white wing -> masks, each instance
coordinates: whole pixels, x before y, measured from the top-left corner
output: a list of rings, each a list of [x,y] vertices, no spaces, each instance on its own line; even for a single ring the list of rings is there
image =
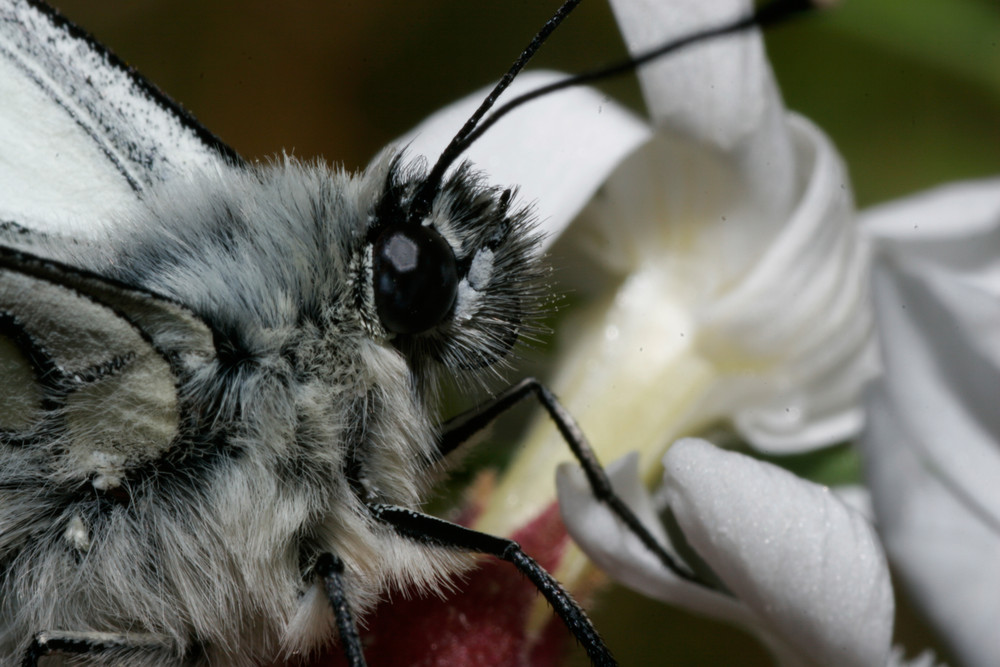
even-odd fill
[[[15,223],[35,231],[89,238],[118,211],[141,202],[144,191],[152,185],[195,170],[219,168],[242,161],[238,155],[171,100],[80,29],[38,0],[0,0],[0,223]]]

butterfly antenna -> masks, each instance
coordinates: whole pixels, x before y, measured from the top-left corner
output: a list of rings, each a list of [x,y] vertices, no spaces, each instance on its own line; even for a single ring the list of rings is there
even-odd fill
[[[543,26],[451,141],[442,153],[414,197],[414,202],[411,208],[411,219],[418,220],[426,216],[439,191],[446,170],[470,144],[466,137],[473,134],[479,121],[486,115],[517,75],[545,42],[550,35],[582,0],[566,0]]]
[[[500,119],[516,108],[530,101],[557,91],[632,72],[649,62],[702,41],[735,33],[753,27],[767,28],[830,3],[828,0],[774,0],[759,7],[746,16],[731,22],[692,33],[630,58],[564,79],[525,93],[496,108],[488,117],[483,118],[497,98],[540,45],[539,36],[547,36],[562,19],[565,14],[559,15],[567,5],[574,5],[578,2],[566,2],[543,29],[510,70],[442,153],[418,194],[423,216],[428,212],[446,171],[450,164]]]

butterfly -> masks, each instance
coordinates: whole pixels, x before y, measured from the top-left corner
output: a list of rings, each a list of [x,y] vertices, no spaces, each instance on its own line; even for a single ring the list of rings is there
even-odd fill
[[[614,494],[583,434],[548,389],[530,377],[441,425],[431,417],[441,376],[471,375],[500,363],[539,314],[545,289],[532,217],[507,188],[490,185],[469,164],[453,164],[488,124],[462,130],[431,168],[390,147],[359,174],[286,156],[266,163],[250,163],[95,40],[39,0],[1,0],[0,5],[0,362],[4,378],[0,452],[0,663],[33,665],[51,654],[77,655],[96,664],[253,664],[317,650],[336,635],[350,665],[365,663],[355,622],[395,584],[436,590],[473,564],[467,553],[485,553],[509,562],[538,587],[596,665],[616,664],[581,607],[518,544],[419,512],[432,484],[446,473],[450,454],[517,401],[534,396],[556,422],[596,490],[671,568],[678,569]],[[579,0],[568,0],[555,17],[560,20]],[[528,58],[557,20],[525,51]]]

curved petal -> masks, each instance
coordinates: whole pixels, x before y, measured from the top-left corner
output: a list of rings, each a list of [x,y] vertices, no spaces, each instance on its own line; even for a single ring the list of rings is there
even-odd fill
[[[652,450],[715,419],[732,419],[743,436],[762,450],[785,453],[831,444],[854,436],[862,426],[861,387],[877,372],[867,283],[868,247],[858,235],[846,169],[826,136],[807,120],[790,114],[787,121],[795,140],[801,193],[772,236],[743,203],[748,197],[717,156],[674,142],[675,153],[665,150],[660,136],[629,157],[552,251],[563,260],[559,277],[573,292],[586,298],[577,320],[562,343],[575,359],[554,383],[599,443],[608,440],[619,415],[642,411],[657,424],[632,430],[629,441]],[[622,389],[601,399],[610,385]],[[643,440],[649,432],[661,439]]]
[[[1000,384],[1000,280],[1000,179],[947,187],[872,211],[864,221],[879,248],[873,282],[885,372],[868,396],[869,424],[862,442],[879,527],[891,556],[918,599],[967,665],[992,665],[1000,662],[995,626],[1000,620],[1000,603],[994,592],[1000,587],[1000,489],[1000,415],[995,407]]]
[[[729,359],[743,360],[727,378],[725,390],[735,395],[741,391],[756,398],[738,400],[734,421],[741,434],[761,450],[784,453],[835,443],[852,437],[862,428],[861,387],[878,372],[867,286],[868,244],[857,233],[848,176],[841,159],[825,135],[806,119],[791,114],[788,121],[795,134],[799,166],[805,180],[800,197],[770,245],[732,290],[699,310],[699,347],[707,358],[715,359],[724,373]],[[745,360],[755,360],[759,373],[746,373]]]
[[[859,217],[861,228],[878,241],[880,246],[898,255],[930,261],[971,279],[977,276],[989,277],[997,272],[1000,259],[997,249],[1000,237],[1000,177],[945,185],[906,199],[891,202],[862,212]]]
[[[759,31],[747,31],[741,34],[708,41],[642,67],[638,74],[650,115],[656,125],[669,126],[726,150],[740,143],[759,126],[769,101],[777,95]],[[611,5],[630,54],[638,54],[710,26],[718,25],[748,13],[753,5],[747,0],[611,0]]]
[[[638,74],[650,114],[659,130],[694,138],[730,155],[758,195],[765,214],[779,213],[788,205],[794,189],[794,169],[791,143],[784,125],[784,109],[758,31],[750,30],[738,34],[708,41],[643,67]],[[753,4],[748,0],[611,0],[612,7],[630,52],[635,54],[663,44],[672,39],[749,14]]]
[[[887,551],[908,588],[964,664],[973,667],[988,667],[1000,664],[1000,644],[996,639],[996,629],[1000,623],[1000,605],[996,599],[1000,586],[1000,531],[990,518],[979,513],[975,502],[965,492],[934,473],[933,464],[922,457],[919,449],[913,446],[918,436],[907,430],[891,407],[884,393],[876,388],[868,396],[869,415],[867,428],[862,440],[866,470],[880,531]]]
[[[885,373],[881,382],[893,410],[919,439],[913,443],[951,484],[966,491],[1000,525],[1000,419],[996,398],[1000,385],[1000,273],[1000,179],[943,189],[879,211],[865,220],[879,248],[873,280]]]
[[[468,149],[464,156],[487,174],[492,185],[517,185],[521,200],[533,204],[548,239],[554,239],[579,212],[618,163],[652,135],[648,124],[594,89],[579,87],[558,92],[530,102],[501,120]],[[410,154],[425,156],[431,165],[491,89],[484,88],[434,114],[398,141],[398,145],[407,146]],[[523,72],[500,99],[501,103],[515,96],[566,77],[554,72]]]
[[[876,267],[874,282],[885,370],[883,385],[891,410],[905,422],[908,431],[919,436],[911,443],[949,484],[962,489],[1000,527],[1000,411],[996,410],[1000,387],[1000,286],[991,292],[953,279],[926,266],[905,268],[901,263],[895,263],[890,267]]]
[[[748,612],[739,602],[724,594],[701,587],[680,579],[664,566],[604,504],[595,498],[582,469],[577,464],[565,463],[559,466],[556,481],[560,511],[569,534],[593,561],[616,580],[644,595],[716,618],[730,620],[744,625],[751,622]],[[669,541],[653,507],[653,502],[639,478],[639,455],[633,451],[607,466],[606,471],[616,492],[660,543],[669,547]]]
[[[863,517],[843,505],[827,488],[812,484],[772,465],[717,448],[702,440],[687,439],[677,442],[664,457],[666,498],[687,540],[736,597],[753,610],[762,629],[799,656],[808,656],[807,664],[868,667],[885,663],[889,655],[893,618],[893,600],[887,565],[873,529]]]

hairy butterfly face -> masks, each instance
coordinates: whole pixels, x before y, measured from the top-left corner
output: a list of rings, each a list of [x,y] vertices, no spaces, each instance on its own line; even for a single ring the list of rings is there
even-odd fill
[[[468,166],[460,168],[445,183],[432,208],[422,218],[412,218],[413,197],[423,178],[402,172],[396,161],[390,163],[383,191],[371,215],[362,254],[362,276],[359,282],[359,307],[371,331],[389,340],[419,368],[432,360],[453,371],[491,366],[505,357],[516,340],[523,321],[533,310],[541,272],[536,255],[537,238],[532,232],[527,210],[512,204],[512,191],[488,186]]]

